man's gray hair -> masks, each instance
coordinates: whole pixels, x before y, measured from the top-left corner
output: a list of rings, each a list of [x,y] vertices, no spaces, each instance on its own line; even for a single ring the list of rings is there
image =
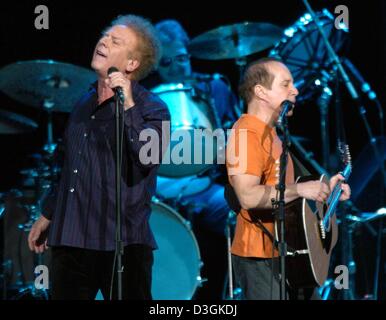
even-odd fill
[[[151,72],[157,68],[161,55],[161,45],[154,27],[150,21],[140,16],[128,14],[130,15],[120,15],[114,20],[108,28],[119,25],[122,25],[127,27],[134,31],[138,37],[138,46],[137,51],[133,54],[138,54],[134,58],[139,60],[140,66],[132,73],[133,79],[138,80],[138,81],[146,77]]]

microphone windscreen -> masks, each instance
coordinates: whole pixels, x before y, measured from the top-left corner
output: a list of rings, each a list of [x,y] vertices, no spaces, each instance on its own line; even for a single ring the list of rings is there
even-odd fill
[[[108,69],[108,75],[109,75],[114,72],[119,72],[119,71],[116,67],[112,66]]]

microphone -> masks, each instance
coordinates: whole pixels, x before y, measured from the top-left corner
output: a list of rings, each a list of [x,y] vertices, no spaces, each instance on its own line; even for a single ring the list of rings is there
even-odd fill
[[[294,103],[288,100],[284,100],[281,105],[282,108],[277,121],[277,125],[281,126],[283,122],[285,116],[286,118],[287,114],[287,113],[293,109]]]
[[[124,95],[122,87],[118,86],[118,87],[113,88],[113,90],[119,98],[122,104],[124,103]],[[119,72],[119,71],[116,67],[112,66],[108,69],[108,75],[109,75],[114,72]]]

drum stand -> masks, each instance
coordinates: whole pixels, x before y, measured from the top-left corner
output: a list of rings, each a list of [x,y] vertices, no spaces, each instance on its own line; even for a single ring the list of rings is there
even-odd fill
[[[353,233],[355,228],[355,224],[349,224],[347,219],[346,208],[344,207],[342,214],[341,224],[342,226],[341,230],[345,237],[343,241],[341,241],[342,245],[342,261],[343,265],[347,266],[349,274],[348,289],[343,290],[343,300],[356,300],[355,293],[355,282],[356,264],[353,258]]]
[[[54,143],[53,134],[53,121],[52,112],[54,105],[53,103],[48,100],[45,100],[43,104],[43,108],[47,113],[48,117],[47,122],[47,142],[45,146],[44,145],[44,150],[49,154],[53,154],[56,148],[56,144]]]
[[[43,153],[46,153],[38,161],[36,169],[36,177],[34,177],[35,191],[35,203],[31,205],[26,205],[24,206],[28,214],[28,221],[18,225],[18,229],[22,232],[29,233],[33,225],[41,215],[39,201],[45,192],[52,184],[56,174],[55,167],[53,161],[53,156],[57,146],[53,138],[53,125],[52,112],[53,104],[49,101],[45,101],[43,105],[45,112],[46,110],[48,115],[47,124],[47,141],[43,148]],[[13,300],[17,300],[26,295],[32,295],[30,297],[48,300],[48,292],[44,289],[37,289],[34,284],[27,285],[23,280],[22,286],[18,289],[18,293],[10,298]],[[34,267],[43,264],[43,253],[38,253],[40,254],[33,253],[33,263]],[[48,168],[46,165],[45,160],[48,161]],[[48,178],[48,183],[44,180]],[[33,175],[34,171],[29,175]]]
[[[331,97],[332,93],[330,88],[326,85],[322,88],[323,92],[317,102],[320,110],[321,124],[321,129],[322,151],[322,157],[323,161],[322,163],[327,172],[329,172],[331,167],[329,158],[330,154],[329,128],[329,104]]]
[[[241,80],[247,64],[247,58],[245,57],[240,57],[242,58],[235,59],[235,64],[237,65],[239,74],[239,83]],[[238,105],[237,116],[238,117],[239,117],[248,110],[244,110],[245,107],[243,99],[239,99]]]
[[[227,284],[224,289],[224,296],[225,300],[240,300],[241,290],[240,288],[234,288],[233,270],[232,263],[231,247],[232,235],[232,229],[231,227],[235,225],[234,216],[235,218],[235,212],[231,209],[228,214],[228,216],[226,226],[227,253],[228,273],[228,277],[226,283]]]

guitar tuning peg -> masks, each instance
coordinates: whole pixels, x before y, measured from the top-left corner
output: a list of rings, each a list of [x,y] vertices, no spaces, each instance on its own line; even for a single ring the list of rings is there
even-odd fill
[[[346,143],[345,148],[345,152],[347,159],[347,163],[350,164],[351,164],[352,157],[351,156],[350,150],[348,145]]]

